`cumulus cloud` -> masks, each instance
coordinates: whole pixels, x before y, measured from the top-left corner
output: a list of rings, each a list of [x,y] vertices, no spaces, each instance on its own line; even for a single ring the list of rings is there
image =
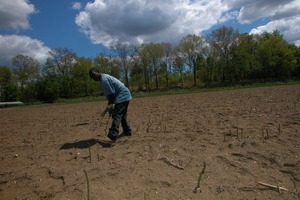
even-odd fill
[[[248,0],[228,0],[224,1],[220,0],[213,1],[209,0],[166,0],[162,1],[158,0],[130,0],[126,1],[112,0],[96,0],[86,4],[85,8],[76,16],[75,22],[79,26],[81,31],[87,35],[94,44],[103,44],[107,46],[113,45],[120,42],[134,43],[155,42],[177,42],[184,36],[188,34],[199,34],[203,31],[210,29],[213,25],[225,23],[232,20],[236,20],[241,24],[251,23],[256,20],[266,19],[266,25],[258,28],[251,31],[251,33],[258,32],[262,30],[271,31],[275,28],[280,31],[289,42],[294,42],[299,40],[299,35],[295,27],[300,27],[299,21],[300,5],[299,0],[262,0],[258,1]],[[287,22],[290,24],[281,24]]]
[[[239,12],[235,10],[236,11],[233,11],[225,12],[222,17],[217,21],[220,23],[224,23],[228,21],[237,19],[237,17],[239,13]]]
[[[224,10],[221,1],[217,1],[203,0],[199,1],[189,0],[138,0],[140,1],[132,0],[125,1],[113,0],[108,1],[104,0],[95,0],[94,2],[90,2],[85,6],[84,10],[79,13],[76,18],[76,23],[86,35],[88,35],[92,42],[96,44],[102,43],[107,46],[122,42],[137,43],[153,41],[157,42],[161,41],[168,42],[173,42],[178,40],[187,34],[199,34],[201,31],[209,28],[216,23]]]
[[[26,29],[30,27],[28,20],[30,14],[36,13],[37,12],[34,6],[35,5],[30,4],[27,0],[12,0],[14,1],[8,0],[0,0],[0,28],[5,28],[22,29]]]
[[[19,54],[25,55],[33,58],[37,60],[42,64],[44,64],[46,60],[50,55],[49,54],[50,48],[44,46],[43,42],[31,38],[27,36],[13,35],[0,35],[0,65],[8,66],[12,66],[12,58]]]
[[[238,0],[240,1],[232,0],[228,0],[223,2],[230,8],[240,8],[240,12],[238,18],[241,24],[242,23],[249,23],[255,20],[276,15],[276,12],[286,9],[282,7],[293,4],[299,4],[298,0],[271,0],[273,1],[267,0],[254,1],[252,0]],[[296,14],[294,13],[290,13],[290,15]]]
[[[72,9],[79,10],[74,22],[79,28],[90,40],[94,44],[102,44],[108,47],[120,43],[124,43],[137,44],[149,42],[167,42],[176,43],[181,39],[188,34],[199,34],[210,29],[213,25],[226,23],[234,20],[234,25],[252,23],[258,20],[265,21],[265,24],[251,30],[249,34],[259,34],[263,32],[272,32],[277,29],[289,43],[294,43],[300,47],[300,4],[299,0],[262,0],[258,1],[248,0],[159,0],[129,0],[125,1],[115,0],[89,0],[84,6],[82,1],[75,0],[72,4]],[[43,42],[24,35],[5,35],[0,33],[0,65],[11,65],[11,58],[18,54],[22,54],[27,55],[36,59],[43,63],[48,56],[49,48],[44,45]],[[29,20],[31,15],[38,12],[33,4],[28,0],[0,0],[0,29],[21,31],[30,28]],[[40,27],[33,27],[37,29]]]
[[[239,12],[238,19],[241,24],[250,23],[256,20],[261,19],[268,19],[269,22],[262,26],[257,27],[251,30],[249,34],[260,34],[264,32],[272,32],[278,30],[289,43],[293,43],[300,47],[300,4],[299,0],[284,0],[286,1],[278,0],[262,0],[258,1],[248,0],[238,0],[240,1],[232,0],[227,0],[226,4],[228,8],[240,8]]]
[[[276,30],[280,30],[280,32],[288,42],[293,43],[298,46],[300,46],[300,15],[293,17],[280,19],[278,20],[272,21],[269,23],[263,26],[260,26],[256,28],[251,30],[250,34],[260,34],[264,32],[272,32]]]
[[[43,65],[49,55],[48,53],[50,49],[48,47],[44,46],[43,42],[26,36],[16,35],[0,35],[0,65],[11,67],[12,65],[12,58],[19,54],[26,55],[38,60]],[[29,20],[29,16],[37,12],[34,5],[30,4],[28,0],[16,0],[12,1],[4,0],[0,0],[0,29],[11,29],[13,30],[26,29],[30,28]]]

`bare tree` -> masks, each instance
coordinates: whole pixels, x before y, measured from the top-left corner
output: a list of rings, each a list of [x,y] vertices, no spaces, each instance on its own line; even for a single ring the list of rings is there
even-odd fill
[[[229,63],[231,59],[232,51],[230,50],[235,47],[239,34],[237,30],[234,31],[232,27],[231,28],[224,26],[223,26],[218,29],[215,30],[210,34],[206,37],[210,45],[210,47],[215,57],[215,58],[219,58],[221,69],[221,77],[223,84],[225,81],[227,72],[229,69]],[[223,64],[221,63],[225,63],[225,65]]]
[[[197,61],[201,56],[205,55],[205,52],[207,48],[205,41],[206,40],[202,37],[194,35],[187,35],[182,39],[177,47],[177,54],[181,56],[183,59],[186,65],[188,65],[191,70],[193,71],[194,81],[194,86],[196,86],[197,63]]]
[[[119,66],[115,66],[115,58],[112,57],[112,55],[100,54],[94,58],[93,61],[93,67],[96,67],[102,73],[106,73],[118,78],[120,77],[120,68]]]
[[[151,65],[153,74],[154,74],[155,80],[155,85],[157,90],[159,88],[158,77],[159,66],[161,65],[162,59],[164,54],[163,45],[158,43],[150,43],[148,44],[144,44],[140,49],[140,55],[143,55],[145,60],[147,59],[148,63],[149,64]]]
[[[119,65],[122,73],[123,73],[125,80],[125,85],[129,87],[129,80],[130,72],[134,58],[135,53],[135,49],[133,46],[129,46],[127,43],[121,44],[119,43],[114,46],[111,47],[111,49],[115,52],[118,57],[118,59],[116,59],[117,64]]]
[[[150,61],[145,48],[145,46],[144,44],[140,46],[137,51],[139,56],[139,59],[137,59],[142,66],[142,68],[144,79],[146,90],[147,91],[151,90],[150,89],[150,83],[151,75],[150,77],[151,71],[151,70],[149,66]]]
[[[161,46],[162,44],[163,52],[163,62],[165,63],[166,71],[165,69],[166,75],[165,73],[166,77],[166,86],[169,87],[169,74],[172,70],[172,66],[173,58],[172,54],[173,48],[171,44],[169,43],[162,43]]]
[[[36,59],[20,54],[16,56],[12,59],[13,66],[14,64],[14,68],[13,70],[16,75],[18,80],[22,87],[27,84],[32,82],[37,79],[38,75],[39,76],[40,66],[39,62]]]
[[[46,74],[56,78],[56,82],[57,80],[60,85],[62,94],[60,94],[64,97],[70,97],[72,94],[73,90],[73,86],[72,79],[74,66],[75,66],[77,61],[77,57],[76,53],[75,53],[70,50],[66,48],[55,48],[57,49],[53,49],[48,53],[52,56],[47,59],[46,68]]]
[[[183,59],[179,56],[175,56],[173,63],[174,70],[177,74],[178,72],[179,78],[180,76],[181,87],[185,86],[184,85],[184,80],[183,76],[184,68],[184,63]]]

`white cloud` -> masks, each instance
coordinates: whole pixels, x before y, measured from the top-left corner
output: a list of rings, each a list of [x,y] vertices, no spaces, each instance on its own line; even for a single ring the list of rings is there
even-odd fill
[[[218,20],[219,23],[223,23],[228,21],[237,19],[237,18],[239,14],[239,12],[237,11],[228,11],[230,12],[225,12],[222,17]]]
[[[11,35],[0,35],[0,65],[8,66],[12,66],[12,58],[19,54],[25,55],[33,58],[37,60],[42,64],[44,64],[49,55],[50,48],[44,46],[43,42],[31,38],[27,36]]]
[[[273,16],[271,16],[272,20],[278,20],[295,16],[300,15],[300,1],[298,0],[294,0],[293,2],[283,5],[279,8],[281,9],[276,10]]]
[[[129,0],[125,1],[115,0],[90,0],[84,7],[78,2],[84,2],[75,0],[71,8],[79,10],[75,20],[77,25],[83,33],[87,35],[94,44],[103,44],[107,46],[113,45],[119,42],[125,42],[134,44],[148,42],[167,42],[176,43],[184,36],[188,34],[200,34],[203,30],[208,30],[215,24],[229,22],[236,19],[241,24],[251,23],[257,20],[267,19],[266,24],[255,28],[250,33],[252,34],[279,30],[287,41],[300,46],[300,0],[262,0],[258,1],[248,0],[145,0]],[[11,58],[19,54],[27,55],[36,59],[43,63],[48,56],[49,48],[44,45],[42,41],[19,35],[4,35],[0,33],[0,65],[11,65]],[[17,30],[30,28],[29,20],[29,16],[39,11],[27,0],[0,0],[0,29],[8,29]],[[235,20],[235,25],[239,24]],[[40,27],[33,27],[36,29]]]
[[[223,2],[229,7],[227,8],[240,8],[240,11],[238,19],[239,19],[240,23],[250,23],[258,19],[269,17],[276,16],[276,13],[280,12],[287,9],[287,7],[300,6],[299,0],[267,0],[261,0],[257,1],[251,0],[228,0]],[[295,15],[295,13],[294,12],[289,14],[290,16]]]
[[[225,2],[229,8],[240,8],[238,19],[240,23],[250,23],[258,19],[263,19],[268,18],[269,22],[264,25],[258,27],[251,30],[249,34],[260,34],[264,32],[272,32],[278,30],[289,43],[293,43],[300,46],[300,0],[284,0],[286,1],[278,0],[262,0],[258,1],[248,0],[238,0],[240,1],[233,0],[229,0]]]
[[[246,24],[254,22],[256,20],[268,19],[265,26],[256,28],[262,30],[271,31],[276,27],[290,43],[299,40],[299,32],[295,32],[299,26],[300,2],[299,0],[262,0],[258,1],[248,0],[213,0],[147,0],[129,0],[125,1],[113,0],[95,0],[92,2],[87,3],[83,11],[78,14],[75,20],[81,31],[87,35],[94,44],[103,44],[107,46],[113,45],[119,42],[137,43],[150,42],[177,42],[184,36],[188,34],[200,34],[202,31],[210,29],[213,25],[236,20],[241,24]],[[287,23],[289,24],[282,24],[282,22]]]
[[[76,18],[76,23],[86,35],[88,35],[91,41],[96,44],[101,43],[108,46],[121,42],[128,42],[132,43],[147,42],[153,41],[158,42],[162,41],[167,42],[176,42],[187,34],[199,34],[202,30],[209,29],[212,25],[216,23],[221,16],[224,9],[220,0],[213,1],[209,0],[193,1],[195,0],[138,0],[140,1],[132,0],[125,1],[113,0],[108,1],[104,0],[96,0],[92,3],[88,2],[83,11],[78,14]]]
[[[284,36],[285,40],[289,42],[289,43],[293,43],[297,45],[298,46],[300,46],[300,15],[294,17],[286,18],[273,21],[263,26],[260,26],[256,28],[251,30],[250,34],[260,34],[264,32],[272,32],[276,30],[279,30],[282,35]]]
[[[35,9],[34,5],[30,4],[27,0],[0,0],[0,28],[26,29],[30,27],[28,21],[29,15],[37,12]]]
[[[50,49],[44,45],[41,41],[33,39],[27,36],[15,35],[0,35],[0,65],[12,67],[12,58],[19,54],[26,55],[38,60],[42,64],[44,64],[48,56],[49,58],[48,52]],[[0,0],[0,29],[13,29],[17,30],[22,29],[26,29],[30,28],[29,19],[29,15],[36,13],[37,11],[34,6],[26,0]]]
[[[82,6],[80,2],[73,2],[72,7],[72,9],[76,10],[80,10]]]

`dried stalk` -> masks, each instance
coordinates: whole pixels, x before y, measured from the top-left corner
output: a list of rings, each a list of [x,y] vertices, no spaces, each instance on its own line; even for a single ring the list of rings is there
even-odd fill
[[[259,182],[258,183],[258,184],[268,187],[272,189],[278,190],[281,191],[282,190],[288,192],[288,188],[287,190],[286,188],[273,185],[267,183]]]
[[[184,170],[184,167],[176,164],[172,162],[169,158],[165,157],[159,159],[162,160],[169,165],[173,166],[178,169],[183,170]]]
[[[89,150],[89,162],[91,163],[92,162],[91,157],[91,148],[89,142],[87,142]]]
[[[107,133],[107,131],[110,119],[110,114],[108,117],[108,121],[107,121],[105,129],[105,133]]]
[[[198,191],[201,192],[200,184],[203,173],[204,174],[206,166],[206,162],[204,160],[203,165],[203,167],[199,174],[198,181],[197,180],[197,185],[194,190],[194,191],[192,192],[197,193]]]
[[[147,129],[146,130],[147,134],[148,133],[151,125],[150,115],[149,117],[149,120]]]
[[[87,200],[90,200],[90,192],[89,179],[86,171],[84,169],[85,177],[86,175],[87,189]]]
[[[276,183],[277,189],[280,194],[282,193],[280,188],[278,180],[273,176],[272,176],[274,179]]]

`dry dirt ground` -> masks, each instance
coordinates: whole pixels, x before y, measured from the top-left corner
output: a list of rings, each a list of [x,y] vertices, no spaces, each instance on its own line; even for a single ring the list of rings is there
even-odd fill
[[[199,199],[203,200],[226,199],[230,200],[239,199],[283,199],[300,200],[300,85],[294,85],[240,90],[142,98],[136,98],[131,101],[129,108],[129,118],[133,131],[133,136],[120,138],[113,147],[106,145],[99,140],[104,138],[111,122],[107,116],[100,120],[100,113],[107,102],[97,102],[56,105],[25,106],[0,109],[0,200],[22,199],[81,200],[85,199],[98,200],[177,200]]]

